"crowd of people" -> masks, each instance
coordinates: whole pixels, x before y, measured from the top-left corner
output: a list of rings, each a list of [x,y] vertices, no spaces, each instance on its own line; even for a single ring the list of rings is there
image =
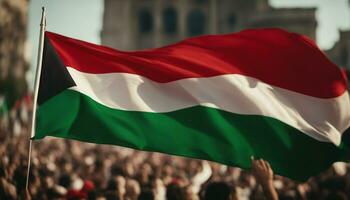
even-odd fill
[[[25,191],[26,176],[28,161],[28,142],[30,127],[30,98],[25,98],[3,113],[0,119],[0,199],[57,199],[140,200],[197,200],[201,199],[212,200],[236,199],[240,200],[257,199],[296,199],[337,200],[350,199],[350,173],[349,166],[343,163],[338,163],[325,172],[302,183],[294,181],[284,177],[274,175],[268,163],[262,160],[252,160],[252,170],[249,171],[212,162],[167,155],[159,153],[138,151],[126,148],[106,145],[99,145],[55,138],[47,138],[34,142],[29,182],[29,190]]]

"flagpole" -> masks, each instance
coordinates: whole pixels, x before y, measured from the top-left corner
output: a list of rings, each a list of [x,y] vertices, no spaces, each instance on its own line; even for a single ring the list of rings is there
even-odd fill
[[[37,60],[37,64],[35,76],[34,86],[33,107],[32,115],[31,128],[31,133],[29,142],[28,163],[27,169],[26,184],[26,191],[28,192],[29,179],[31,162],[32,148],[32,144],[33,140],[32,139],[35,135],[35,122],[36,116],[37,102],[38,94],[40,79],[42,64],[43,53],[44,41],[44,37],[46,22],[46,18],[45,7],[42,7],[42,13],[40,25],[40,30],[39,43]]]

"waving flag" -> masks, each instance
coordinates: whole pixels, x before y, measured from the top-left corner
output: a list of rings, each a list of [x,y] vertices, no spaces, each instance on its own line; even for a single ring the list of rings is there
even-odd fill
[[[350,126],[350,104],[346,81],[340,70],[326,58],[313,42],[303,36],[278,29],[245,30],[236,34],[202,36],[185,40],[170,46],[142,51],[126,52],[73,39],[49,32],[45,32],[45,41],[43,63],[39,92],[37,124],[35,139],[51,136],[66,138],[95,143],[118,145],[142,150],[159,152],[215,161],[229,165],[249,168],[251,156],[268,160],[276,173],[298,180],[304,180],[329,167],[336,160],[349,160],[350,154],[342,139],[342,133]]]

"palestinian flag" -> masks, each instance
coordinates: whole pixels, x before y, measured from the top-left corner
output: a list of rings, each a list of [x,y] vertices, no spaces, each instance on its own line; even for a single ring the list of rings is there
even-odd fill
[[[236,34],[202,36],[188,39],[166,47],[130,52],[121,51],[46,32],[42,73],[40,83],[35,139],[51,136],[78,140],[87,142],[118,145],[148,151],[164,152],[170,154],[214,161],[232,166],[250,168],[251,157],[267,159],[276,173],[298,180],[304,180],[326,169],[337,160],[349,161],[350,152],[342,139],[343,132],[350,126],[350,102],[345,78],[340,70],[306,37],[278,29],[244,30]]]

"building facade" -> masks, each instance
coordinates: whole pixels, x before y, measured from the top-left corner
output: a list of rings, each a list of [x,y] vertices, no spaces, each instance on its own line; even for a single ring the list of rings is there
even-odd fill
[[[340,31],[340,37],[339,39],[330,50],[326,51],[327,54],[330,59],[341,68],[345,68],[346,70],[350,71],[350,30],[346,30],[348,31]]]
[[[27,91],[27,83],[25,77],[26,73],[29,68],[29,64],[25,58],[25,46],[27,30],[28,10],[28,0],[0,0],[0,96],[5,96],[10,105]]]
[[[339,39],[330,50],[326,51],[326,53],[331,60],[345,72],[348,78],[349,81],[350,79],[350,30],[346,30],[348,31],[340,31],[340,37]],[[348,84],[348,89],[350,92],[350,84]]]
[[[248,28],[279,27],[287,30],[304,34],[314,39],[316,38],[316,28],[317,24],[315,16],[316,8],[289,8],[278,9],[270,7],[267,0],[162,0],[105,0],[104,7],[103,28],[101,34],[101,38],[102,44],[123,50],[133,50],[156,47],[173,43],[188,37],[205,34],[218,34],[236,32]]]

